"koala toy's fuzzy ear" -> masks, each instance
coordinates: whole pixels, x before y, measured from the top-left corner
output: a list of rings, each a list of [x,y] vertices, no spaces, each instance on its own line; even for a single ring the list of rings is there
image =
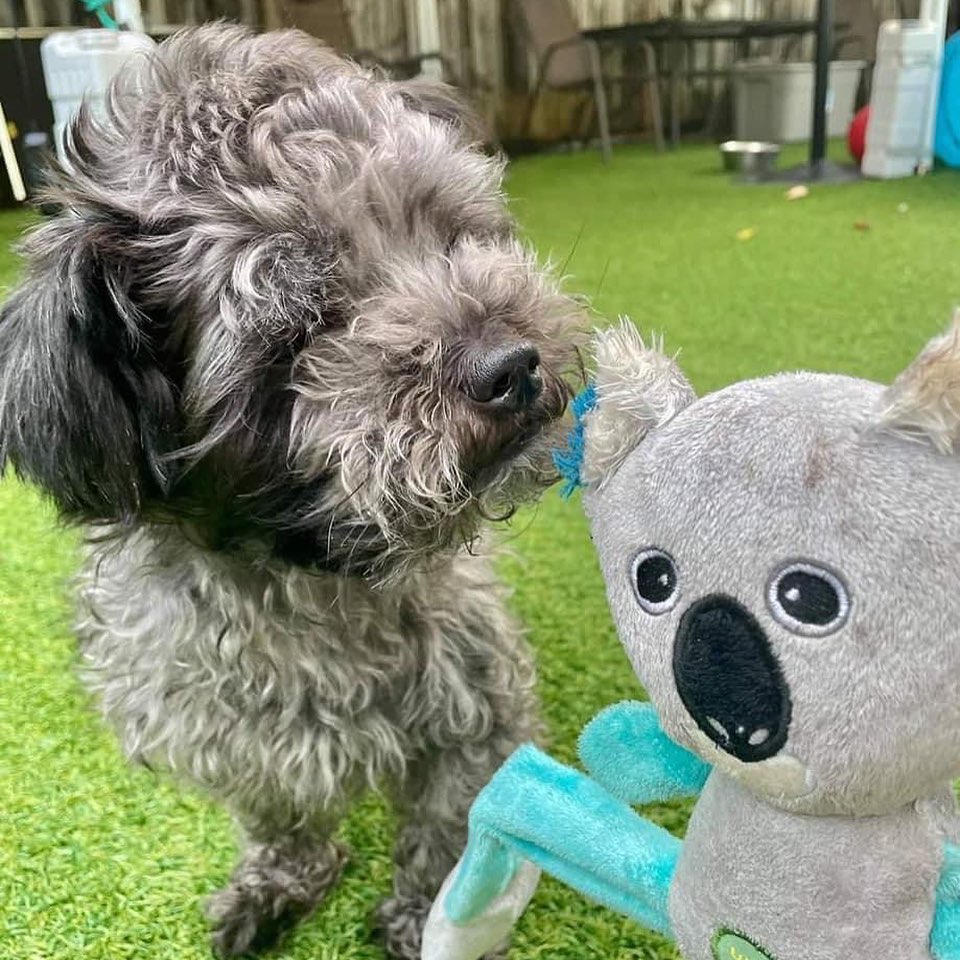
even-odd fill
[[[623,318],[620,324],[598,333],[594,341],[595,371],[593,383],[574,405],[578,421],[568,453],[557,458],[558,465],[569,481],[568,489],[578,486],[599,487],[617,470],[631,451],[653,430],[667,422],[696,399],[694,391],[673,359],[662,352],[662,343],[646,344],[635,326]]]
[[[879,414],[880,423],[887,430],[909,438],[929,442],[939,451],[946,454],[960,451],[960,309],[956,309],[950,330],[929,342],[914,361],[903,371],[883,394]]]

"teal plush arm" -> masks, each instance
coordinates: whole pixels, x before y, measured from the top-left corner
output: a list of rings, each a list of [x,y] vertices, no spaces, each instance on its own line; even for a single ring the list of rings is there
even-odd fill
[[[530,862],[593,899],[635,919],[646,927],[668,934],[667,896],[681,843],[668,832],[646,820],[580,772],[560,764],[529,744],[516,751],[479,795],[470,813],[468,848],[443,904],[446,914],[455,923],[468,923],[482,913],[492,900],[507,890],[520,859]]]
[[[596,780],[557,762],[529,744],[516,750],[482,791],[471,808],[467,849],[434,904],[424,930],[422,960],[474,960],[498,945],[533,896],[541,868],[594,900],[635,919],[644,926],[669,935],[668,894],[680,847],[679,840],[630,809],[630,803],[649,803],[700,792],[711,767],[673,743],[662,731],[655,710],[647,703],[621,703],[602,712],[584,729],[579,746],[581,758]]]
[[[944,846],[944,860],[936,897],[936,907],[933,928],[931,934],[931,951],[936,960],[960,960],[960,846],[947,842]]]
[[[579,754],[582,762],[593,778],[619,799],[629,804],[647,804],[699,794],[710,772],[710,766],[669,739],[663,731],[652,704],[627,700],[601,711],[584,729],[579,740]]]

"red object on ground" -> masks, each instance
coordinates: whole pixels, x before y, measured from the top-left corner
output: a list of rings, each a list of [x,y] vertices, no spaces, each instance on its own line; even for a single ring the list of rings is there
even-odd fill
[[[870,106],[863,106],[855,115],[850,125],[848,133],[848,146],[850,153],[857,163],[861,164],[865,151],[865,141],[870,113]]]

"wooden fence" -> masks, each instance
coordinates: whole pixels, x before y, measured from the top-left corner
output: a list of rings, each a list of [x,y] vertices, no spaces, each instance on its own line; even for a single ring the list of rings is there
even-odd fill
[[[490,126],[507,136],[516,133],[534,66],[514,29],[510,0],[346,0],[353,47],[372,51],[391,61],[416,51],[430,50],[442,53],[449,78],[467,88],[484,112]],[[648,20],[680,11],[687,18],[761,17],[808,18],[814,15],[816,0],[569,0],[582,27],[610,25],[636,20]],[[289,21],[288,6],[305,0],[141,0],[146,28],[153,36],[161,36],[183,26],[223,16],[267,28]],[[79,0],[0,0],[0,39],[12,36],[15,22],[21,29],[21,35],[34,39],[55,28],[88,22]],[[545,136],[561,132],[572,110],[568,97],[547,98],[537,131]],[[881,18],[915,15],[919,0],[872,0]],[[698,81],[700,97],[694,97],[698,84],[687,84],[683,93],[692,110],[719,88],[716,82]],[[716,65],[723,66],[733,58],[733,44],[717,44],[711,54]],[[810,40],[796,54],[807,57],[812,53]],[[706,54],[703,49],[693,52],[695,58]]]

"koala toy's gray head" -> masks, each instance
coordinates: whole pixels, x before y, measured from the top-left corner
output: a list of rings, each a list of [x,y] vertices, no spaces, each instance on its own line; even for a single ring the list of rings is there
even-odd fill
[[[608,331],[597,341],[597,404],[586,417],[584,439],[585,503],[619,633],[637,673],[672,737],[773,804],[812,814],[880,814],[935,792],[960,773],[960,461],[960,325],[948,333],[932,342],[891,387],[841,376],[801,373],[741,382],[698,400],[672,360],[645,346],[631,326]]]

